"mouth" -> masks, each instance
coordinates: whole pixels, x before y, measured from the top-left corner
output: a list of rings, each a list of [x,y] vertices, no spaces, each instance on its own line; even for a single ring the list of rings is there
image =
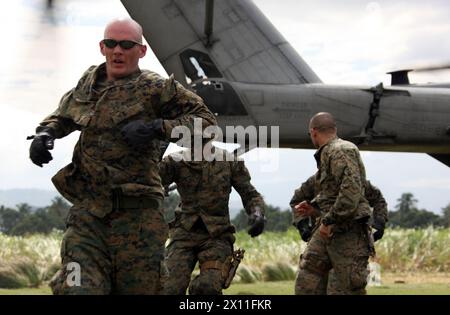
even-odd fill
[[[120,59],[116,58],[112,60],[113,65],[120,66],[124,64],[124,61]]]

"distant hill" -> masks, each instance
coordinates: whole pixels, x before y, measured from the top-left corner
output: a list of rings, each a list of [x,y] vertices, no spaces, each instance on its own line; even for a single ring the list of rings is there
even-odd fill
[[[26,203],[33,207],[44,207],[50,205],[52,200],[56,197],[61,195],[57,191],[53,191],[37,189],[11,189],[7,190],[0,190],[0,204],[6,207],[15,208],[17,204]]]

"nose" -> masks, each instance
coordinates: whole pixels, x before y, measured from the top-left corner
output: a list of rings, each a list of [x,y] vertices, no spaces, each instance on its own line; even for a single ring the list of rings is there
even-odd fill
[[[124,48],[120,47],[120,45],[115,45],[117,46],[113,48],[113,54],[123,54],[123,49]]]

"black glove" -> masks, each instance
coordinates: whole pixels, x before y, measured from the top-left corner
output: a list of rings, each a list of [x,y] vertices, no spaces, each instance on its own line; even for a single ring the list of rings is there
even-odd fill
[[[135,147],[139,147],[148,145],[150,140],[157,139],[163,139],[164,136],[163,121],[162,119],[156,119],[150,122],[142,120],[131,121],[122,128],[121,133],[125,140],[130,146]]]
[[[53,129],[46,127],[48,128],[42,128],[36,135],[27,137],[27,140],[32,139],[33,140],[30,146],[29,155],[33,163],[41,167],[45,164],[49,163],[53,159],[49,150],[52,150],[54,145],[54,140],[55,138]]]
[[[299,232],[301,237],[304,242],[308,242],[310,239],[312,235],[312,226],[310,226],[309,222],[309,218],[304,218],[306,219],[303,219],[296,224],[296,226]]]
[[[372,226],[372,227],[377,230],[373,233],[374,242],[378,241],[379,240],[383,237],[384,233],[385,225],[385,221],[381,218],[375,217]]]
[[[260,208],[256,206],[253,210],[252,214],[249,216],[248,225],[250,225],[249,230],[248,228],[248,233],[251,237],[255,237],[259,235],[263,232],[266,220],[265,216],[262,213]]]
[[[163,140],[161,141],[160,142],[160,159],[162,160],[163,157],[165,152],[169,146],[170,144],[170,142]]]

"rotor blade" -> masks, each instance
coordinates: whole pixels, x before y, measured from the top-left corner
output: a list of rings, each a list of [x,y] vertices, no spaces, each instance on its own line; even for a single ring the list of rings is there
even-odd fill
[[[450,63],[442,63],[440,64],[439,64],[423,66],[412,68],[414,72],[421,72],[436,71],[450,69]]]

